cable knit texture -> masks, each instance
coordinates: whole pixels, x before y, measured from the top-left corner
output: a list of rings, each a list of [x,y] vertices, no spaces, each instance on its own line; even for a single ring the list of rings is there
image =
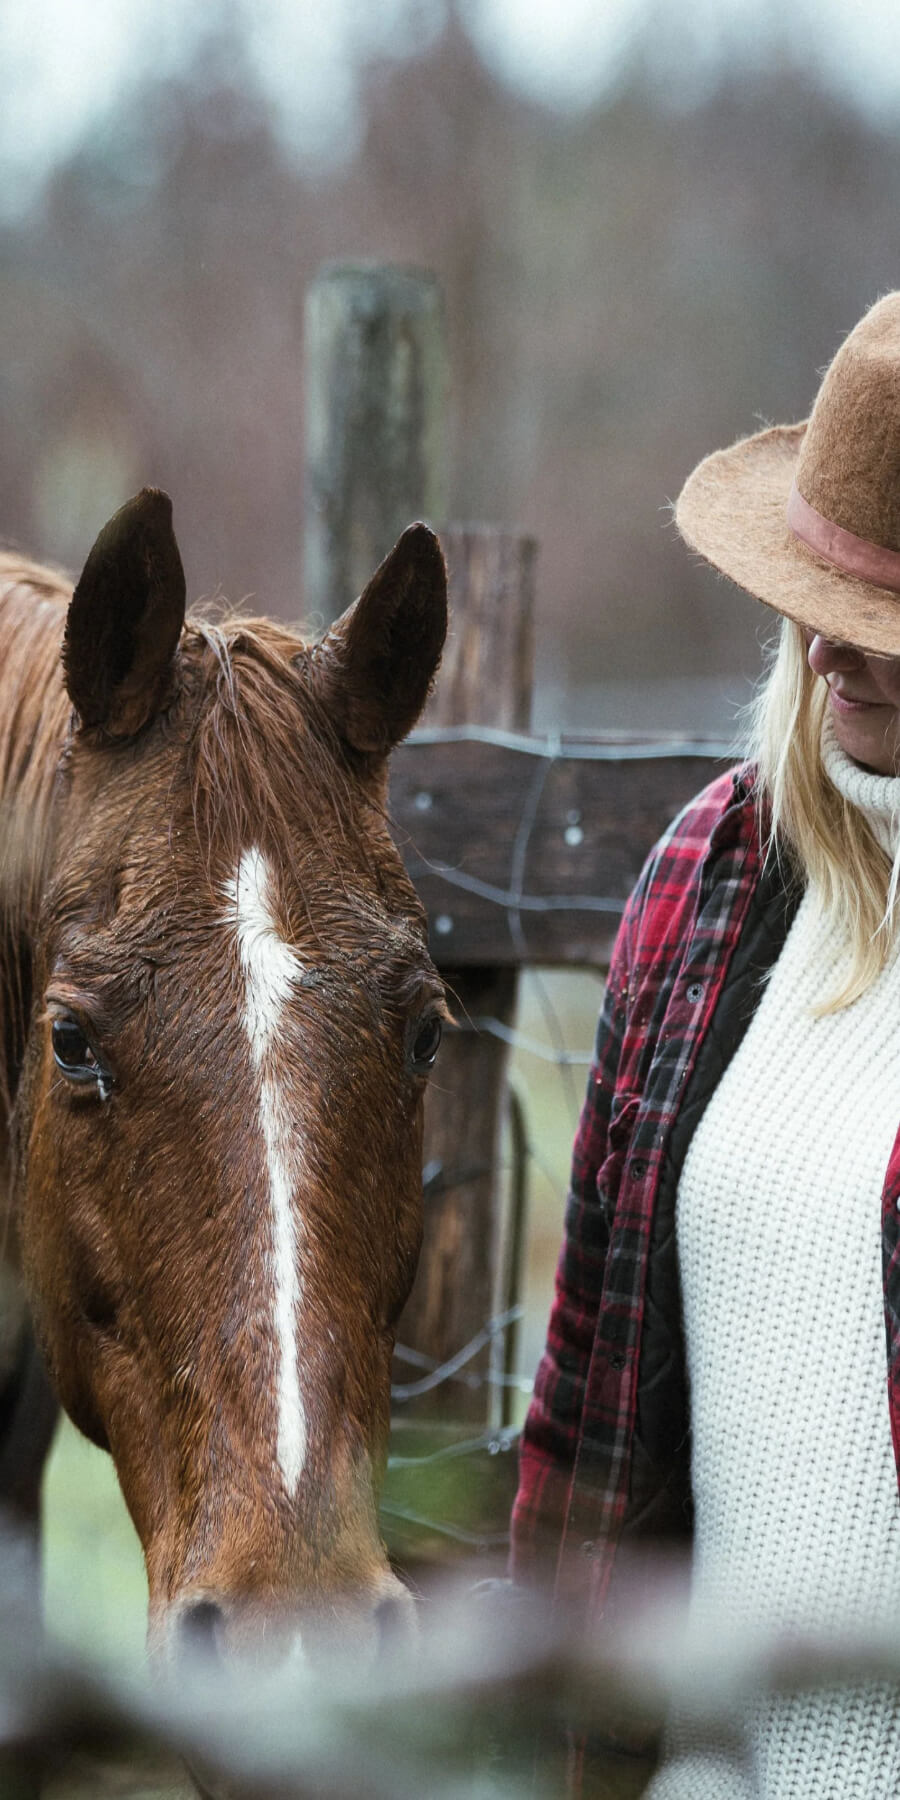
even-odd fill
[[[873,986],[845,1011],[817,1018],[812,1009],[834,985],[848,949],[807,893],[742,1044],[713,1096],[688,1152],[679,1189],[677,1223],[691,1397],[696,1532],[691,1622],[717,1633],[866,1631],[900,1618],[900,1507],[888,1412],[881,1264],[881,1190],[900,1117],[900,960],[896,953]],[[708,1743],[685,1715],[672,1718],[662,1768],[648,1791],[653,1800],[882,1800],[900,1793],[900,1698],[887,1687],[873,1684],[749,1705],[728,1743]],[[822,742],[828,776],[864,812],[884,847],[893,849],[900,829],[900,779],[868,774],[841,752],[829,723]]]

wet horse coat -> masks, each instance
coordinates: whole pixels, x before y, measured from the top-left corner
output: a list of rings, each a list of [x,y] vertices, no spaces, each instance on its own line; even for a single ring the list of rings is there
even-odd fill
[[[351,611],[315,646],[270,621],[184,622],[184,584],[167,497],[145,489],[101,533],[75,591],[32,565],[0,564],[1,765],[3,782],[2,967],[5,1115],[11,1134],[8,1260],[17,1263],[56,1393],[82,1431],[111,1452],[147,1558],[152,1635],[161,1646],[199,1629],[223,1647],[281,1631],[295,1642],[298,1607],[304,1646],[323,1636],[371,1646],[387,1614],[404,1617],[410,1602],[390,1571],[377,1528],[377,1493],[386,1448],[393,1327],[411,1285],[421,1232],[422,1091],[441,1036],[442,988],[427,954],[423,916],[383,818],[387,754],[417,719],[435,672],[446,627],[446,576],[437,542],[423,526],[410,527]],[[7,1284],[7,1384],[15,1401],[29,1365],[25,1328]],[[29,1470],[39,1467],[47,1432],[39,1420]]]

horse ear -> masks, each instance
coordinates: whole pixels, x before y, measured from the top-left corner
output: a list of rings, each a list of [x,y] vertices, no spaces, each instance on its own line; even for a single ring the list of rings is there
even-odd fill
[[[423,523],[409,525],[376,572],[358,600],[343,614],[318,646],[314,665],[317,691],[345,741],[359,751],[385,756],[412,728],[427,699],[440,658],[447,630],[447,580],[445,563],[437,537]]]
[[[126,503],[105,525],[92,548],[69,605],[62,654],[66,690],[83,725],[100,728],[110,737],[122,739],[133,736],[157,714],[164,699],[185,612],[185,577],[172,526],[172,504],[166,493],[146,488]]]

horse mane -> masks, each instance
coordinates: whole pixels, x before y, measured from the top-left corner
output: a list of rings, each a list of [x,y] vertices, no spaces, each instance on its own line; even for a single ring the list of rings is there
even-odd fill
[[[60,677],[59,652],[71,585],[61,573],[8,552],[0,552],[0,661],[3,667],[5,703],[0,712],[0,908],[5,913],[11,902],[28,914],[40,890],[48,846],[47,835],[57,762],[71,707]]]
[[[58,760],[71,709],[60,675],[60,648],[71,584],[60,571],[32,562],[14,551],[0,551],[0,661],[3,671],[5,701],[0,710],[0,1109],[0,1141],[2,1145],[12,1105],[31,1006],[30,927],[35,919],[51,852],[50,823]]]

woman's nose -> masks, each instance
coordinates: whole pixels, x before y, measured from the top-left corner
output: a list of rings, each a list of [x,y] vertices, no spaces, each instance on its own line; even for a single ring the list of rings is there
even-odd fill
[[[809,666],[813,672],[821,676],[826,676],[830,673],[860,666],[865,660],[864,653],[851,645],[830,640],[819,633],[808,638],[807,658]]]

